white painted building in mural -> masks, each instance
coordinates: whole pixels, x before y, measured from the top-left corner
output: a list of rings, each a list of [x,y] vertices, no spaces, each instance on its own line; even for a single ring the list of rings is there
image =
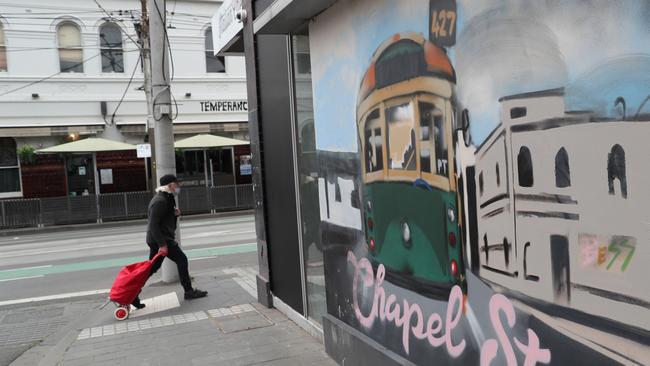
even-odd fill
[[[649,178],[646,173],[650,150],[646,140],[650,133],[649,120],[598,121],[587,113],[566,113],[562,89],[505,97],[501,99],[501,123],[476,151],[476,176],[480,275],[485,279],[537,299],[555,303],[645,329],[650,327],[650,292],[647,282],[650,257],[650,212]]]
[[[140,0],[99,0],[106,13],[94,1],[80,0],[57,2],[42,0],[27,0],[20,2],[0,3],[0,149],[14,149],[28,143],[38,149],[54,145],[73,138],[96,136],[138,144],[144,141],[147,110],[143,88],[143,71],[137,44],[136,24],[140,22]],[[171,89],[176,101],[174,128],[177,139],[199,133],[213,133],[248,140],[245,70],[244,60],[241,56],[217,57],[213,55],[210,19],[222,2],[215,0],[179,0],[167,3],[167,29],[172,58],[172,75]],[[3,162],[3,167],[10,167],[9,162]],[[19,197],[21,192],[14,192],[13,196]]]

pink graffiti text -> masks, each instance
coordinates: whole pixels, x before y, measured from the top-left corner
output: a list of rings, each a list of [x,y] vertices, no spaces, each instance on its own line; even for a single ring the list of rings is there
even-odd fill
[[[440,314],[432,313],[428,318],[425,326],[423,311],[419,305],[403,299],[401,306],[395,294],[387,294],[383,286],[385,275],[385,267],[380,264],[375,275],[370,261],[364,257],[359,259],[350,251],[347,258],[354,271],[352,291],[354,312],[357,319],[363,328],[370,329],[377,321],[393,323],[397,327],[402,329],[402,343],[405,353],[409,355],[411,334],[417,339],[426,341],[433,347],[439,347],[444,344],[450,356],[456,358],[463,354],[466,347],[466,339],[454,342],[453,332],[460,322],[463,312],[463,293],[459,286],[453,286],[449,296],[444,323]],[[517,365],[516,356],[511,342],[501,322],[500,313],[505,315],[509,328],[515,327],[516,319],[514,307],[506,297],[500,294],[494,294],[490,300],[490,320],[498,339],[487,339],[481,347],[481,365],[490,365],[501,347],[508,366]],[[538,363],[549,364],[551,357],[551,350],[540,348],[540,339],[533,330],[527,328],[528,344],[524,344],[518,338],[513,338],[515,346],[524,356],[524,366],[531,366]],[[373,290],[373,301],[368,315],[361,310],[359,295],[359,283],[363,286],[363,290]],[[444,327],[444,334],[440,333]]]

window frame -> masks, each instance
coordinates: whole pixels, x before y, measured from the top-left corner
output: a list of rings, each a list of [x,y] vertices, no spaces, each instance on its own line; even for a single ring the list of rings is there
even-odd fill
[[[400,96],[398,97],[389,99],[383,103],[383,107],[382,114],[384,118],[385,130],[384,140],[387,152],[386,160],[386,164],[389,176],[413,177],[413,181],[419,177],[420,168],[418,136],[420,132],[418,126],[419,122],[417,106],[417,100],[412,96]],[[390,154],[390,146],[389,142],[390,138],[390,130],[386,116],[386,110],[392,108],[399,106],[405,104],[410,104],[412,112],[413,130],[415,136],[413,157],[415,161],[415,166],[414,170],[400,169],[392,169],[388,162]]]
[[[101,66],[102,74],[122,74],[125,72],[124,51],[124,36],[121,27],[114,22],[106,20],[98,27],[99,46],[100,54],[101,62],[100,60]],[[122,71],[104,71],[104,51],[112,52],[117,51],[121,52],[121,67]],[[120,40],[119,47],[107,47],[102,44],[103,41],[101,37],[102,28],[112,26],[118,31],[120,36]]]
[[[446,132],[448,159],[448,177],[427,173],[422,173],[420,165],[419,153],[420,145],[419,137],[421,133],[419,122],[420,115],[418,102],[423,101],[428,102],[440,107],[444,112],[443,121],[453,126],[454,120],[453,108],[449,100],[436,94],[418,92],[409,94],[404,94],[384,99],[375,104],[367,104],[370,106],[364,109],[357,121],[357,129],[358,137],[361,148],[361,153],[365,153],[365,120],[370,113],[378,107],[380,111],[380,122],[383,139],[382,154],[384,171],[366,172],[365,155],[362,162],[363,183],[368,184],[376,182],[405,181],[414,182],[420,178],[424,180],[434,188],[446,191],[455,191],[456,187],[452,133],[452,128],[446,128]],[[389,169],[388,164],[387,137],[387,125],[385,117],[385,109],[403,103],[410,100],[414,105],[415,112],[416,154],[417,171],[408,171]],[[365,100],[371,100],[374,94],[370,94]]]
[[[204,47],[204,52],[205,70],[206,74],[227,74],[226,56],[214,56],[214,50],[212,44],[212,37],[208,38],[207,34],[210,32],[211,36],[213,35],[211,26],[207,26],[203,31]],[[210,57],[214,58],[222,63],[223,67],[223,71],[209,71],[209,59]],[[208,39],[209,43],[210,47],[208,47]]]
[[[625,150],[620,144],[616,143],[609,149],[607,161],[607,168],[608,190],[609,195],[614,196],[620,196],[621,198],[628,199],[627,165]],[[613,159],[615,159],[615,148],[618,153],[620,148],[620,156],[622,164],[622,171],[616,171],[617,175],[614,177],[612,170]],[[616,191],[616,182],[617,178],[619,183],[619,192]]]
[[[534,187],[534,166],[532,157],[532,153],[529,147],[525,145],[521,145],[519,149],[517,156],[517,182],[519,187],[525,188],[529,188]],[[522,158],[522,154],[524,150],[526,151],[528,163],[529,163],[529,171],[525,172],[530,176],[522,176],[523,172],[522,171],[522,164],[521,160]],[[525,185],[521,183],[525,178],[529,178],[530,184],[526,183]]]
[[[63,20],[56,25],[55,35],[56,39],[58,61],[59,65],[59,70],[60,74],[85,74],[85,69],[83,39],[82,29],[80,25],[75,22],[71,20]],[[70,25],[76,28],[79,34],[79,46],[73,47],[63,47],[60,45],[59,34],[61,27],[65,26]],[[61,50],[71,50],[80,51],[80,62],[73,67],[65,70],[62,69],[61,58]],[[74,67],[81,65],[81,71],[73,71]]]
[[[22,183],[22,174],[21,169],[20,158],[16,151],[16,165],[8,166],[0,166],[0,170],[16,169],[18,173],[18,183],[19,191],[4,192],[0,192],[0,199],[22,197],[23,186]],[[0,140],[4,139],[8,139],[13,141],[14,148],[17,149],[17,143],[15,139],[11,137],[0,137]]]
[[[555,155],[554,162],[555,170],[554,168],[555,178],[555,188],[567,188],[571,187],[571,182],[570,161],[568,153],[565,147],[561,147]],[[566,169],[566,183],[560,182],[560,177],[558,168]],[[562,167],[559,166],[558,162],[562,162],[566,165]]]

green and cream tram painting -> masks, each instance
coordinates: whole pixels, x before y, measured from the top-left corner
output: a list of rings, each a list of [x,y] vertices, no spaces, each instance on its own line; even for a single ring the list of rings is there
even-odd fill
[[[383,264],[386,269],[386,277],[392,282],[430,294],[445,296],[453,285],[459,284],[464,288],[464,272],[459,231],[453,144],[454,114],[452,98],[455,75],[453,67],[445,51],[427,40],[420,33],[399,33],[385,41],[376,51],[361,83],[357,103],[357,123],[362,166],[364,228],[369,258],[374,265]]]

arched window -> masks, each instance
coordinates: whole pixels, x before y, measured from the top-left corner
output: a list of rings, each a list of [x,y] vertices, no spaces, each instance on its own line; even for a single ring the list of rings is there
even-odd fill
[[[517,160],[518,166],[518,182],[521,187],[533,187],[533,167],[531,155],[530,150],[526,146],[522,146],[520,149]]]
[[[556,187],[563,188],[572,186],[571,185],[569,159],[568,154],[563,146],[557,153],[555,157],[555,175]]]
[[[225,58],[222,56],[215,56],[213,49],[212,30],[209,26],[205,32],[205,50],[206,68],[206,72],[211,73],[225,73]]]
[[[120,73],[124,72],[124,68],[122,42],[122,33],[120,27],[113,23],[107,22],[102,25],[99,30],[99,33],[102,63],[102,72],[115,72]]]
[[[65,22],[58,26],[57,30],[57,34],[60,68],[61,72],[83,72],[83,51],[81,45],[81,34],[80,30],[76,24],[69,22]]]
[[[612,147],[611,151],[608,155],[608,162],[607,164],[609,195],[616,195],[615,182],[618,181],[620,193],[623,198],[627,198],[626,166],[624,149],[618,144],[617,144]]]
[[[4,31],[3,25],[0,22],[0,71],[7,71],[7,65],[5,36]]]
[[[16,144],[15,139],[7,137],[2,137],[0,140],[0,197],[7,194],[21,192],[19,166],[17,157]]]

